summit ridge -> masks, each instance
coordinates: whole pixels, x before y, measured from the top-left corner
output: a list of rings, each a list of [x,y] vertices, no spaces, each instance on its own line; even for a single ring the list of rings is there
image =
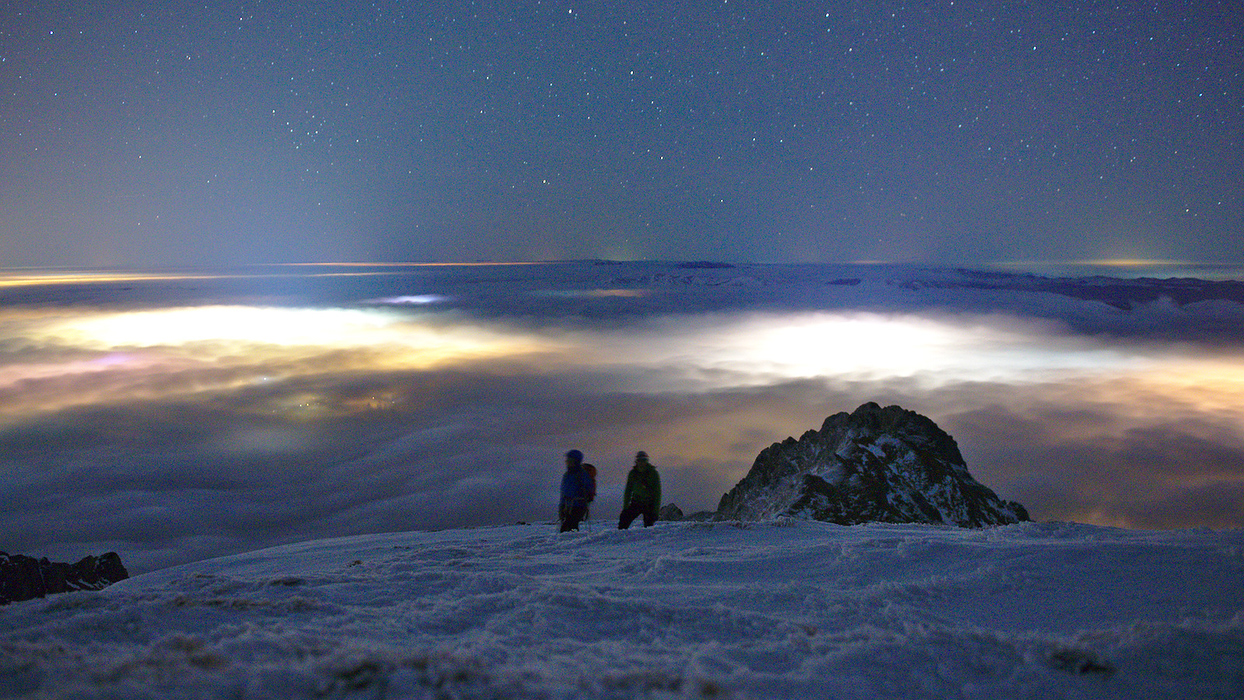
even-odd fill
[[[896,405],[884,407],[869,401],[851,413],[841,412],[827,417],[820,430],[808,430],[797,440],[791,437],[760,452],[746,476],[721,498],[715,517],[722,519],[761,520],[782,516],[850,525],[869,522],[949,524],[965,527],[983,527],[1010,524],[1030,520],[1027,510],[1019,503],[1006,501],[972,477],[954,439],[927,417]]]

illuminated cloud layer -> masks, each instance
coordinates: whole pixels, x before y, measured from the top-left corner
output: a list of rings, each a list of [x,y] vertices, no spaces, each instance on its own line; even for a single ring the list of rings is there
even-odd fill
[[[552,518],[560,452],[578,446],[602,469],[596,526],[609,525],[633,451],[646,448],[665,474],[667,498],[687,510],[710,509],[768,443],[818,427],[825,416],[870,401],[896,403],[929,415],[956,437],[976,478],[1044,518],[1141,527],[1244,526],[1244,363],[1240,346],[1138,332],[1129,336],[1076,333],[1047,312],[983,311],[979,302],[896,310],[816,309],[731,303],[694,311],[699,288],[680,290],[693,310],[665,308],[594,319],[577,304],[651,304],[656,291],[604,280],[597,287],[531,288],[531,304],[567,303],[566,313],[529,315],[461,308],[450,289],[378,296],[360,293],[350,303],[284,305],[213,301],[197,305],[0,305],[0,447],[5,469],[0,549],[69,558],[104,549],[121,550],[138,570],[278,542],[373,531],[445,527]],[[1135,328],[1155,326],[1153,313],[1185,313],[1168,309],[1133,314]],[[1082,303],[1075,314],[1097,314],[1117,325],[1119,315]]]
[[[1105,344],[1011,316],[953,316],[859,313],[726,313],[660,316],[618,329],[521,328],[511,324],[375,309],[198,306],[152,310],[18,313],[0,322],[24,343],[0,370],[0,391],[10,391],[4,411],[21,416],[78,405],[165,398],[305,377],[503,365],[518,373],[563,374],[590,371],[627,380],[627,387],[651,391],[712,391],[817,378],[838,381],[886,381],[904,377],[930,388],[962,381],[1033,382],[1056,376],[1131,376],[1196,391],[1241,380],[1233,358],[1191,359],[1179,349]]]

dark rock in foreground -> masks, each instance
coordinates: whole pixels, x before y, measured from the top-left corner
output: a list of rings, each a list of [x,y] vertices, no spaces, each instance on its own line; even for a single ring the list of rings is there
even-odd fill
[[[128,578],[128,573],[116,552],[109,552],[98,557],[88,556],[74,564],[51,562],[46,558],[38,559],[22,555],[11,555],[0,551],[0,605],[18,601],[44,597],[50,594],[81,590],[99,590],[117,581]]]
[[[661,507],[658,513],[658,520],[676,522],[684,519],[684,515],[681,509],[672,502]]]
[[[940,523],[971,527],[1002,525],[1030,519],[1025,508],[1016,502],[1004,501],[970,475],[954,439],[927,417],[894,405],[882,408],[870,401],[849,414],[844,412],[828,417],[819,431],[808,431],[798,441],[791,437],[760,452],[748,474],[719,501],[717,519],[757,520],[783,516],[831,522],[846,525],[870,522],[911,523]]]

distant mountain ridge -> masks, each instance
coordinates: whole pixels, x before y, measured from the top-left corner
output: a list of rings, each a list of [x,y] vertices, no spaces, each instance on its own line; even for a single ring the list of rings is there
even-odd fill
[[[810,430],[797,440],[791,437],[760,452],[745,478],[721,498],[715,517],[721,519],[759,520],[783,516],[849,525],[870,522],[909,523],[940,523],[979,528],[1030,520],[1026,509],[1018,503],[1001,499],[970,475],[955,440],[927,417],[894,405],[883,408],[869,401],[851,413],[841,412],[828,417],[819,431]]]

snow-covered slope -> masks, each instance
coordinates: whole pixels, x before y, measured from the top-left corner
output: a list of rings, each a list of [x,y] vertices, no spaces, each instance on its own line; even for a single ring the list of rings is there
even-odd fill
[[[131,578],[100,592],[74,593],[0,608],[0,696],[99,698],[433,698],[617,698],[650,697],[854,698],[1231,698],[1244,691],[1244,531],[1135,531],[1056,523],[1027,523],[982,530],[913,525],[844,526],[789,520],[764,523],[663,523],[653,528],[553,534],[551,524],[368,536],[305,543],[176,567]]]

